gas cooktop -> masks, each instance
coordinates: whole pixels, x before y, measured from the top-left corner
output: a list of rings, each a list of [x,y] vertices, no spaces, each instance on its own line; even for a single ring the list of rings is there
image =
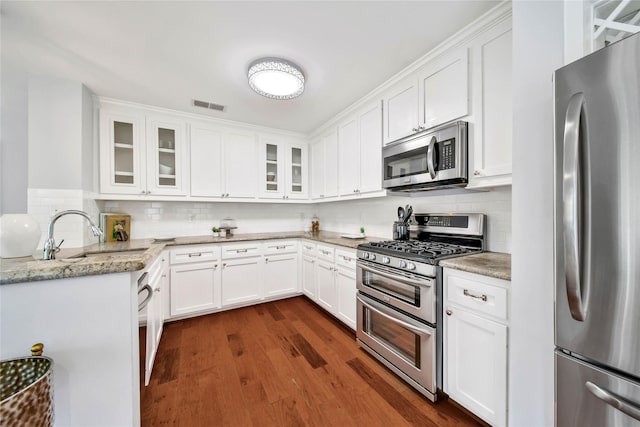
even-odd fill
[[[448,243],[414,240],[396,241],[392,241],[371,242],[357,246],[359,250],[374,252],[423,262],[432,263],[440,259],[454,255],[459,255],[478,252],[482,249],[467,247]]]

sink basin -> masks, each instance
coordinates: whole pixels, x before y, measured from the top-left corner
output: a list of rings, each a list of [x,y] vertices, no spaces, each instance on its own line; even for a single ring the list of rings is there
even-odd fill
[[[116,256],[122,256],[124,255],[129,256],[140,255],[144,253],[148,249],[137,249],[133,250],[117,251],[87,252],[72,256],[68,258],[87,258],[93,257]]]

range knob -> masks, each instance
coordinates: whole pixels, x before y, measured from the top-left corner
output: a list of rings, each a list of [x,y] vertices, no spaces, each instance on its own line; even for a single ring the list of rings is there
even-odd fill
[[[362,256],[363,256],[364,259],[369,259],[370,254],[367,252],[363,252]]]
[[[400,268],[406,268],[407,266],[407,265],[406,261],[402,260],[400,260],[399,263]]]
[[[370,260],[374,260],[376,259],[376,255],[372,253],[371,253],[369,257]]]
[[[416,265],[414,263],[410,262],[408,263],[407,264],[407,269],[410,270],[414,270],[416,269]]]
[[[385,256],[383,256],[382,259],[382,263],[387,264],[391,263],[390,262],[390,258]]]

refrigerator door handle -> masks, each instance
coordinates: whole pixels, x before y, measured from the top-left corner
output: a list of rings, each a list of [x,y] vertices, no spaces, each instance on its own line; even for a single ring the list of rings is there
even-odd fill
[[[566,109],[563,146],[563,205],[564,253],[565,281],[569,308],[572,316],[575,320],[584,321],[585,317],[585,309],[583,305],[581,286],[580,261],[581,250],[579,237],[581,228],[581,196],[580,191],[581,187],[580,142],[581,118],[584,101],[584,93],[576,93],[571,98]]]
[[[640,421],[640,406],[614,393],[602,388],[595,384],[589,381],[585,383],[586,388],[595,396],[599,399],[629,416],[639,421]]]

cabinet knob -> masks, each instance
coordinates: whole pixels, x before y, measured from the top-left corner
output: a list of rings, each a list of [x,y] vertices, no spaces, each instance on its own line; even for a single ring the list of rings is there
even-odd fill
[[[214,264],[214,269],[217,269],[218,265],[219,264]]]
[[[142,189],[141,194],[146,194],[146,192],[147,191],[143,190]]]
[[[475,175],[473,176],[479,176],[482,174],[477,170],[475,170],[473,174]]]
[[[268,263],[269,261],[269,259],[267,258],[265,258],[265,263]]]
[[[424,130],[427,128],[423,126],[418,126],[418,129],[419,131]]]
[[[449,316],[453,315],[452,314],[452,311],[450,310],[446,310],[446,314]]]
[[[223,193],[222,192],[221,197],[225,197],[225,194]]]
[[[155,291],[155,292],[159,293],[160,292],[160,288],[156,288]]]
[[[223,270],[225,268],[227,264],[225,263],[223,263],[222,266]]]
[[[418,132],[419,128],[415,127],[413,128],[412,129],[413,132]]]

